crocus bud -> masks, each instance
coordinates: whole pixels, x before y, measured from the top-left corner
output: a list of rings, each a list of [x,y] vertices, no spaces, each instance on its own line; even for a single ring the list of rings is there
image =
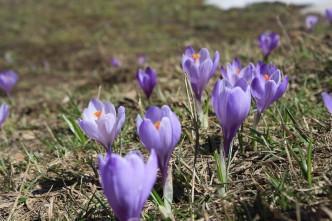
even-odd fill
[[[265,58],[267,58],[273,50],[279,46],[280,38],[280,37],[277,33],[271,32],[265,32],[258,36],[258,43],[262,53],[263,54]]]
[[[187,47],[182,57],[182,66],[183,70],[188,76],[194,94],[196,99],[201,103],[202,94],[211,77],[213,76],[217,68],[219,60],[219,53],[217,50],[212,61],[208,49],[204,48],[200,49],[200,50],[197,54],[192,47]]]
[[[113,153],[107,152],[105,158],[99,155],[99,166],[100,182],[104,193],[116,217],[121,221],[127,221],[131,220],[140,221],[140,215],[145,203],[148,198],[155,183],[158,168],[157,157],[154,151],[152,150],[148,161],[144,164],[144,159],[140,153],[134,151],[129,153],[124,157]]]
[[[308,15],[305,20],[306,29],[309,31],[312,31],[316,25],[318,23],[319,19],[317,16],[313,15]]]
[[[220,124],[221,125],[224,139],[224,151],[227,156],[229,149],[236,134],[241,125],[249,114],[251,101],[250,88],[248,84],[242,79],[238,81],[234,86],[230,84],[227,80],[223,79],[224,80],[218,80],[214,87],[211,100],[214,111]]]
[[[13,71],[9,70],[10,71],[7,71],[0,73],[0,88],[5,91],[8,96],[17,82],[18,78],[17,74]]]
[[[231,63],[226,65],[226,68],[222,67],[221,70],[221,74],[223,78],[227,80],[230,84],[234,86],[240,78],[244,80],[250,85],[254,75],[255,66],[253,64],[249,64],[249,65],[243,68],[242,69],[241,63],[239,59],[235,58]]]
[[[140,87],[141,87],[145,94],[148,99],[151,95],[157,83],[157,77],[156,73],[152,68],[148,67],[145,70],[139,69],[136,74],[136,78]]]
[[[328,8],[330,9],[326,9],[325,14],[326,18],[328,21],[329,22],[332,24],[332,8]]]
[[[2,104],[0,107],[0,128],[1,128],[3,124],[9,115],[9,106],[6,104]]]
[[[97,99],[92,99],[89,103],[88,107],[84,109],[82,115],[82,119],[79,119],[79,124],[81,128],[87,136],[103,145],[107,149],[111,148],[111,146],[114,140],[120,132],[125,120],[125,108],[121,106],[118,108],[118,112],[117,114],[113,104],[109,102],[103,102]]]
[[[163,182],[167,177],[167,170],[170,158],[173,151],[180,138],[181,134],[181,125],[179,120],[175,113],[166,105],[165,105],[160,108],[155,106],[149,107],[143,119],[142,119],[140,115],[137,116],[136,121],[138,135],[142,144],[149,150],[153,149],[157,152],[159,167],[163,177]]]
[[[322,98],[325,106],[330,113],[332,114],[332,94],[329,94],[325,92],[322,93]]]
[[[281,71],[271,64],[266,64],[259,62],[256,67],[256,75],[252,82],[251,87],[251,93],[254,98],[256,102],[256,106],[259,113],[264,112],[271,104],[277,100],[283,95],[287,88],[288,84],[288,76],[284,77]]]

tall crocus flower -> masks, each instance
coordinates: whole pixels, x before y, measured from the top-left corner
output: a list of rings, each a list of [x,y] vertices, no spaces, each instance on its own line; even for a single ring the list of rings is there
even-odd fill
[[[306,29],[310,31],[312,31],[316,25],[318,23],[319,19],[317,16],[313,15],[308,15],[305,20]]]
[[[270,54],[273,50],[279,46],[280,38],[280,37],[277,33],[273,32],[265,32],[260,35],[259,34],[258,40],[259,46],[263,55],[264,55],[264,59],[267,59]]]
[[[125,108],[121,106],[118,108],[118,112],[117,114],[113,104],[109,102],[103,102],[97,99],[92,99],[89,103],[88,107],[84,109],[82,115],[82,119],[79,119],[79,124],[81,128],[87,136],[103,145],[106,149],[110,149],[113,142],[119,133],[124,123],[125,119]]]
[[[328,8],[330,9],[326,9],[325,14],[327,20],[332,24],[332,8]]]
[[[222,67],[221,69],[221,73],[222,77],[228,81],[231,85],[235,85],[236,83],[239,79],[243,79],[249,84],[251,84],[252,78],[253,80],[255,67],[253,64],[249,64],[249,65],[243,68],[239,59],[235,58],[231,63],[226,65],[226,68]]]
[[[152,68],[148,67],[145,70],[139,69],[136,74],[136,76],[139,86],[141,87],[145,94],[148,99],[151,95],[155,86],[156,86],[157,82],[157,77],[156,73]]]
[[[106,157],[99,156],[99,168],[100,180],[103,191],[116,217],[121,221],[140,220],[140,215],[145,203],[148,198],[156,180],[158,166],[157,161],[157,157],[154,151],[152,150],[148,161],[145,164],[142,155],[138,152],[130,152],[124,157],[113,153],[107,152]]]
[[[330,113],[332,114],[332,94],[329,94],[325,92],[322,93],[322,98],[325,106]]]
[[[250,88],[248,84],[242,79],[238,80],[235,85],[230,84],[227,80],[223,79],[218,81],[214,87],[211,100],[213,108],[218,120],[221,125],[224,139],[224,150],[226,155],[227,155],[232,144],[232,142],[239,128],[249,114],[251,101]]]
[[[9,114],[9,106],[6,104],[2,104],[0,107],[0,129],[7,118]]]
[[[13,71],[9,70],[10,71],[5,71],[1,73],[0,74],[0,88],[3,90],[9,95],[13,88],[17,82],[18,78],[17,74]]]
[[[197,54],[192,47],[187,47],[182,57],[182,66],[183,70],[188,76],[194,94],[197,101],[201,102],[202,93],[211,77],[213,76],[217,68],[219,60],[219,53],[220,52],[216,51],[213,59],[211,59],[208,49],[202,48]]]
[[[161,107],[161,108],[154,106],[148,108],[143,119],[139,114],[136,119],[137,130],[140,140],[145,147],[149,150],[153,149],[157,152],[159,167],[163,176],[163,181],[165,181],[167,177],[167,171],[170,158],[173,151],[180,138],[181,134],[181,125],[179,120],[175,113],[166,105]]]
[[[277,100],[283,95],[287,88],[288,84],[288,77],[283,77],[283,73],[272,64],[264,64],[263,62],[259,62],[256,67],[256,75],[252,82],[251,87],[251,92],[256,102],[257,111],[260,114],[266,110],[271,104]]]

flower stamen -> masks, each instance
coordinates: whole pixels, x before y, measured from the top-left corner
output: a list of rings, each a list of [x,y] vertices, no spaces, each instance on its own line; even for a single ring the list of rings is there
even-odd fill
[[[160,128],[160,124],[161,122],[160,121],[156,121],[154,124],[155,127],[158,131]]]
[[[98,119],[101,117],[102,113],[101,111],[96,111],[94,114],[97,118]]]
[[[200,58],[200,54],[198,53],[194,53],[192,56],[192,57],[196,63]]]
[[[270,80],[270,76],[268,74],[264,74],[264,76],[263,76],[266,81],[269,80]]]

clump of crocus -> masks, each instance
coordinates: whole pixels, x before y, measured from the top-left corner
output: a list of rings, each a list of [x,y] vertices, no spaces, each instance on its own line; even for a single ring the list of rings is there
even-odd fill
[[[120,61],[118,58],[113,57],[112,59],[111,57],[111,62],[110,62],[112,66],[112,67],[117,68],[121,67],[122,65],[121,59]]]
[[[288,77],[283,77],[283,73],[272,64],[266,64],[260,61],[256,66],[256,75],[252,82],[251,87],[251,93],[256,102],[257,112],[254,124],[254,127],[256,127],[261,115],[268,107],[282,96],[286,90],[288,85]]]
[[[224,142],[224,148],[219,151],[224,151],[227,156],[232,144],[234,138],[238,130],[248,115],[249,114],[251,101],[250,88],[246,81],[243,79],[238,80],[235,85],[233,85],[224,79],[218,81],[214,87],[211,100],[213,108],[218,120],[221,125],[223,134]]]
[[[308,15],[305,20],[305,24],[306,28],[308,31],[312,31],[316,25],[318,23],[319,19],[317,16],[313,15]]]
[[[332,24],[332,8],[328,8],[330,9],[326,9],[325,12],[326,19]]]
[[[226,65],[226,68],[222,67],[221,70],[221,74],[223,78],[227,80],[230,84],[234,86],[237,82],[239,79],[243,79],[250,85],[254,75],[255,66],[253,64],[249,64],[249,65],[243,68],[239,59],[235,58],[231,63]]]
[[[18,78],[17,74],[13,71],[9,70],[10,71],[5,71],[1,73],[0,74],[0,88],[5,91],[5,92],[8,96],[17,82]]]
[[[122,105],[118,109],[118,113],[117,113],[113,104],[109,102],[103,102],[97,99],[92,99],[89,103],[88,107],[84,109],[82,115],[82,119],[79,119],[79,124],[81,128],[87,136],[103,145],[106,149],[110,149],[113,142],[119,133],[124,123],[125,119],[125,109]]]
[[[2,104],[0,107],[0,129],[9,115],[9,106],[6,104]]]
[[[265,60],[267,60],[272,51],[279,46],[280,41],[280,37],[277,33],[273,32],[265,32],[261,34],[260,34],[258,38],[258,43]]]
[[[182,65],[183,71],[187,74],[194,94],[196,99],[199,103],[201,102],[202,94],[211,77],[213,76],[217,68],[219,61],[219,52],[216,50],[213,60],[210,56],[208,49],[204,48],[200,49],[200,51],[196,53],[192,47],[187,47],[182,57]]]
[[[159,167],[163,177],[163,182],[165,182],[167,175],[169,161],[172,153],[181,136],[181,125],[179,120],[176,114],[166,105],[161,107],[161,108],[154,106],[148,108],[143,119],[139,114],[136,120],[137,130],[140,140],[145,147],[149,150],[153,149],[157,152]]]
[[[153,149],[148,161],[145,164],[142,155],[138,152],[130,152],[124,157],[113,153],[107,152],[105,158],[99,155],[99,168],[100,180],[103,191],[116,217],[121,221],[140,220],[140,215],[145,203],[148,198],[155,183],[158,168],[157,157]]]
[[[141,87],[145,94],[148,99],[151,95],[157,83],[157,77],[156,73],[152,68],[148,67],[144,70],[142,69],[138,69],[136,76],[139,86]]]
[[[322,98],[325,106],[330,113],[332,114],[332,94],[329,94],[325,92],[322,93]]]

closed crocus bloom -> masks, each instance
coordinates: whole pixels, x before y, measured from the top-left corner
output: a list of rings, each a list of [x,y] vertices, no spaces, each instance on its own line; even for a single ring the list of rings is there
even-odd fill
[[[222,77],[228,81],[231,85],[235,85],[238,80],[241,79],[245,80],[248,84],[251,84],[252,78],[253,80],[255,67],[253,64],[249,64],[249,65],[243,68],[242,68],[240,60],[236,58],[231,63],[226,65],[226,68],[222,67],[221,69],[221,73]]]
[[[2,104],[0,107],[0,128],[1,128],[7,118],[9,114],[9,106],[6,104]]]
[[[312,31],[310,30],[314,30],[313,29],[317,23],[318,23],[319,19],[317,16],[313,15],[310,15],[306,17],[305,22],[305,23],[307,30]]]
[[[326,9],[325,14],[327,20],[331,23],[332,23],[332,8],[328,8],[330,9]]]
[[[9,70],[10,71],[7,71],[0,73],[0,88],[6,92],[7,94],[11,94],[10,93],[12,89],[15,85],[17,82],[18,78],[17,74],[13,71]]]
[[[200,50],[197,54],[192,47],[187,47],[183,55],[182,60],[182,66],[183,70],[188,76],[194,94],[196,99],[200,102],[201,100],[202,94],[211,77],[213,76],[217,68],[219,60],[219,52],[216,50],[213,60],[210,56],[208,49],[204,48],[200,49]]]
[[[230,84],[227,80],[223,79],[224,80],[218,80],[213,90],[212,97],[212,105],[215,112],[218,120],[221,125],[224,138],[224,151],[227,156],[229,149],[236,134],[239,128],[249,114],[251,101],[250,88],[248,84],[242,79],[238,81],[234,86]]]
[[[258,38],[258,40],[259,46],[265,58],[267,58],[273,50],[279,46],[280,38],[280,37],[277,33],[271,32],[263,32]]]
[[[328,111],[332,114],[332,94],[329,94],[325,92],[323,92],[322,95],[323,100],[324,104]]]
[[[155,106],[149,107],[143,119],[138,115],[136,120],[137,130],[140,140],[145,147],[149,150],[153,149],[157,152],[159,167],[163,176],[163,181],[165,181],[167,174],[167,170],[170,158],[173,151],[180,138],[181,134],[181,125],[179,120],[175,113],[166,105],[165,105],[160,108]]]
[[[157,77],[156,73],[152,68],[148,67],[145,70],[141,69],[138,70],[136,74],[136,76],[139,86],[141,87],[145,94],[148,99],[151,95],[157,83]]]
[[[99,168],[100,180],[103,191],[116,217],[121,221],[140,221],[140,215],[145,203],[148,198],[155,183],[158,168],[157,157],[153,149],[147,163],[144,163],[144,159],[140,153],[134,151],[129,153],[124,157],[113,153],[107,152],[105,158],[99,155]]]
[[[109,102],[103,102],[97,99],[92,99],[89,103],[88,107],[84,109],[81,120],[79,118],[79,124],[81,128],[87,136],[103,145],[106,149],[110,148],[114,140],[120,132],[125,120],[125,108],[121,106],[118,108],[118,112],[117,114],[113,104]]]
[[[259,113],[264,112],[271,104],[277,100],[283,95],[287,88],[288,84],[288,76],[284,77],[281,71],[271,64],[265,64],[261,62],[256,65],[256,76],[252,82],[251,87],[251,93],[254,98],[256,102],[256,106]]]

